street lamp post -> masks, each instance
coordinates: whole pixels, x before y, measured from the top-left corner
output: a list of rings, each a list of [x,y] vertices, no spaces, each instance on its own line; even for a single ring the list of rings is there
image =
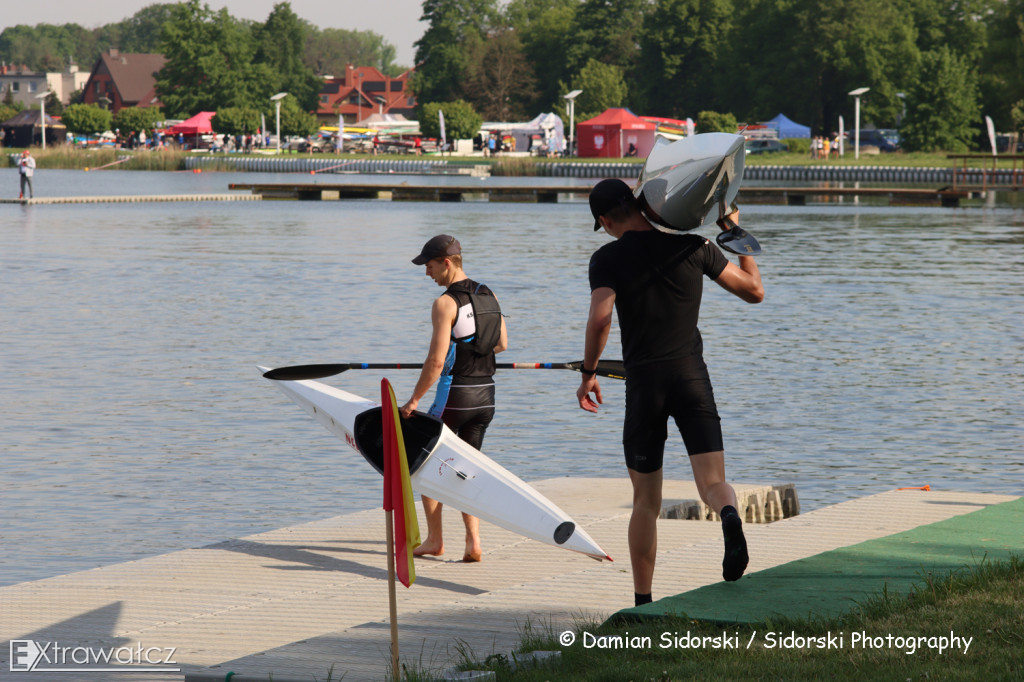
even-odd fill
[[[285,92],[280,92],[271,97],[270,99],[275,102],[276,116],[276,128],[277,146],[276,144],[277,153],[279,153],[281,148],[280,141],[280,112],[281,100],[289,93]]]
[[[568,101],[568,113],[570,120],[569,153],[574,154],[574,106],[575,100],[582,92],[582,90],[578,89],[572,91],[563,97]]]
[[[860,97],[870,89],[869,87],[861,87],[847,93],[855,98],[855,159],[859,159],[859,143],[860,121]]]
[[[40,121],[42,132],[42,150],[45,151],[46,147],[46,125],[45,102],[45,98],[51,93],[48,91],[36,96],[37,99],[40,99],[40,113],[41,111]]]

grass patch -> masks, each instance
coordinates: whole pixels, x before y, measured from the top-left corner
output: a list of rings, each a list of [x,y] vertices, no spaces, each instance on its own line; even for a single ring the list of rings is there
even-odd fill
[[[46,149],[32,149],[39,169],[95,169],[127,158],[128,160],[107,167],[123,170],[151,170],[164,171],[185,170],[185,158],[193,155],[211,159],[202,165],[204,170],[237,171],[227,160],[239,156],[234,154],[197,154],[172,148],[153,151],[135,151],[107,148],[85,150],[57,144]],[[322,154],[304,154],[282,151],[278,158],[300,158],[344,160],[443,160],[455,164],[489,165],[494,176],[538,176],[538,164],[643,164],[644,159],[628,158],[565,158],[507,157],[487,158],[446,154],[431,154],[418,157],[408,154],[385,154],[375,155],[364,153]],[[945,152],[931,153],[908,153],[900,152],[872,155],[863,154],[856,160],[850,152],[842,159],[834,158],[824,161],[810,158],[809,154],[796,152],[747,155],[745,163],[750,166],[870,166],[916,168],[950,168],[954,165]],[[992,161],[988,158],[968,160],[968,168],[992,168]],[[21,149],[5,148],[8,166],[12,168]],[[1013,161],[997,158],[995,168],[1008,169],[1019,167]],[[259,159],[264,154],[252,154]]]
[[[681,618],[611,626],[595,623],[577,623],[573,625],[574,644],[562,647],[557,637],[537,638],[531,630],[521,650],[561,650],[561,660],[550,666],[513,672],[500,665],[492,666],[499,680],[671,681],[676,680],[792,680],[815,679],[842,680],[1024,680],[1024,559],[1013,555],[1007,563],[983,563],[940,578],[928,574],[910,595],[897,597],[885,592],[859,606],[850,614],[834,619],[799,619],[769,622],[756,627],[714,625]],[[594,644],[635,644],[630,648],[585,648],[584,641]],[[704,638],[705,646],[680,646],[687,641]],[[945,637],[953,645],[940,653],[938,647]]]
[[[48,148],[44,151],[40,149],[33,149],[32,153],[38,169],[97,170],[104,167],[121,170],[144,170],[167,171],[183,170],[185,166],[184,161],[188,153],[167,148],[153,151],[134,151],[107,147],[103,148],[85,150],[61,145]],[[8,165],[12,167],[16,166],[16,162],[8,155]],[[16,152],[20,154],[20,150],[6,150],[12,154]]]

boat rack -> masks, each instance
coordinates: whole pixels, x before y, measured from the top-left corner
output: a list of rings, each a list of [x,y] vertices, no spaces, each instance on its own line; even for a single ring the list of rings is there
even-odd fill
[[[769,486],[738,487],[737,492],[738,510],[745,523],[768,523],[799,515],[800,505],[794,483]],[[719,515],[701,500],[689,500],[667,499],[663,501],[660,519],[704,520],[720,520]]]

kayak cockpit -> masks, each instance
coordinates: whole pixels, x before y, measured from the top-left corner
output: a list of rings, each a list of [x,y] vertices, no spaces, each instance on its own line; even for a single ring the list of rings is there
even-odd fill
[[[422,413],[416,412],[408,419],[402,419],[401,425],[410,474],[414,474],[435,448],[442,431],[443,425],[439,419]],[[379,473],[383,474],[383,437],[382,408],[376,407],[361,413],[355,417],[353,429],[357,447],[364,457]]]

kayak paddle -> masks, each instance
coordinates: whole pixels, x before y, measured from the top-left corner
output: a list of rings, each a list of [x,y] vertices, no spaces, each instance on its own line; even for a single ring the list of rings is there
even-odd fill
[[[262,375],[267,379],[285,381],[296,381],[322,378],[355,369],[422,369],[422,363],[336,363],[332,364],[315,364],[284,367],[269,370]],[[555,363],[496,363],[496,369],[562,369],[580,371],[583,365],[582,361]],[[595,372],[599,376],[618,379],[625,379],[625,370],[621,360],[600,360]]]

